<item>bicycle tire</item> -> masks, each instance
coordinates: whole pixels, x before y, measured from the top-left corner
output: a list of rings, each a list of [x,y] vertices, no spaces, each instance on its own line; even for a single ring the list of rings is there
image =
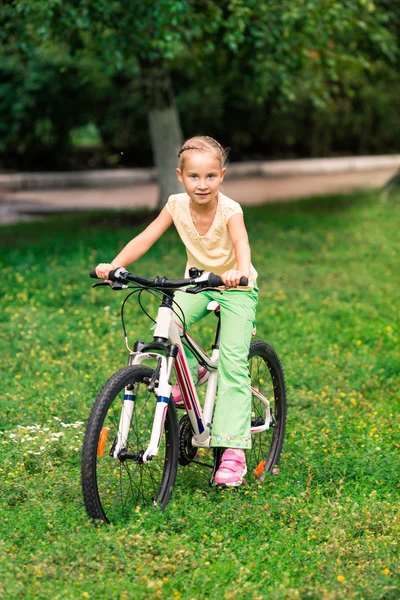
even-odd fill
[[[88,421],[82,450],[81,473],[82,492],[87,513],[90,518],[107,522],[116,522],[127,519],[145,506],[158,506],[162,511],[169,502],[176,477],[178,464],[178,424],[176,410],[172,402],[168,406],[159,452],[150,462],[140,464],[140,460],[121,460],[110,455],[117,434],[125,387],[138,384],[137,392],[126,449],[131,454],[139,455],[145,451],[149,442],[157,398],[154,393],[148,390],[148,383],[154,373],[153,369],[142,365],[125,367],[114,374],[106,383],[95,401]],[[104,447],[103,439],[107,440]]]
[[[251,341],[249,352],[249,372],[251,380],[251,385],[270,401],[271,424],[269,429],[252,435],[252,448],[246,452],[246,457],[249,474],[253,473],[259,480],[263,479],[265,473],[272,472],[278,465],[284,441],[286,424],[286,412],[287,408],[285,379],[284,372],[279,357],[273,348],[264,341]],[[252,397],[252,426],[260,425],[264,419],[265,410],[259,398],[253,392]]]

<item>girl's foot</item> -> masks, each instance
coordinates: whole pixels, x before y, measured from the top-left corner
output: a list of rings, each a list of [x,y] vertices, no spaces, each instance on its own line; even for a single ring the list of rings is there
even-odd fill
[[[243,450],[239,449],[226,449],[223,455],[220,466],[214,478],[216,484],[219,485],[231,487],[236,487],[242,484],[243,478],[247,472],[245,454]]]
[[[177,408],[184,408],[184,404],[179,385],[177,382],[172,388],[171,392],[172,398]],[[208,378],[209,374],[208,370],[204,367],[200,365],[198,365],[197,373],[198,377],[197,381],[196,386],[203,384]]]

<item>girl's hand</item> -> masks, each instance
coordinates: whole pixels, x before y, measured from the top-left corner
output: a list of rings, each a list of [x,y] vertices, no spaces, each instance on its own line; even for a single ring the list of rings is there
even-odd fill
[[[248,274],[238,270],[230,270],[221,275],[221,277],[224,283],[226,288],[234,288],[238,287],[241,278],[244,277],[248,277]]]
[[[111,270],[118,268],[114,265],[109,263],[100,263],[96,268],[96,273],[99,278],[106,280],[108,279],[108,276]]]

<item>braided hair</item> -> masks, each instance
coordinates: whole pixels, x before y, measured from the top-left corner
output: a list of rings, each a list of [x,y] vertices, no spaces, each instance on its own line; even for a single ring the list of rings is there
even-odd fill
[[[201,135],[187,139],[178,153],[179,163],[179,167],[182,168],[184,163],[184,152],[198,151],[202,152],[206,151],[210,152],[211,151],[217,154],[221,164],[221,168],[225,167],[227,163],[227,159],[228,151],[216,140],[210,136]]]

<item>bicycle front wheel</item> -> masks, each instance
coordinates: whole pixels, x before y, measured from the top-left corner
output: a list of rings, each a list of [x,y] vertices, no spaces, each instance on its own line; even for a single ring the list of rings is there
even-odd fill
[[[127,519],[143,507],[154,505],[164,509],[170,499],[177,472],[178,458],[178,427],[176,411],[173,402],[169,404],[160,443],[159,453],[150,462],[144,463],[142,457],[149,444],[157,398],[154,393],[148,390],[148,384],[154,373],[153,369],[143,366],[128,366],[115,373],[104,386],[94,404],[88,423],[83,445],[81,471],[83,496],[87,512],[90,517],[108,522],[115,522]],[[122,451],[115,458],[115,453],[121,416],[127,413],[124,397],[129,390],[134,391],[135,397],[128,435]]]
[[[262,341],[251,341],[249,353],[249,372],[252,390],[251,427],[255,433],[258,427],[261,431],[252,435],[252,448],[246,452],[247,462],[249,472],[262,479],[264,473],[272,471],[278,464],[284,440],[286,421],[286,394],[284,372],[278,356],[273,348],[268,344]],[[269,421],[270,425],[267,430],[262,430],[268,418],[268,411],[265,400],[269,401]]]

